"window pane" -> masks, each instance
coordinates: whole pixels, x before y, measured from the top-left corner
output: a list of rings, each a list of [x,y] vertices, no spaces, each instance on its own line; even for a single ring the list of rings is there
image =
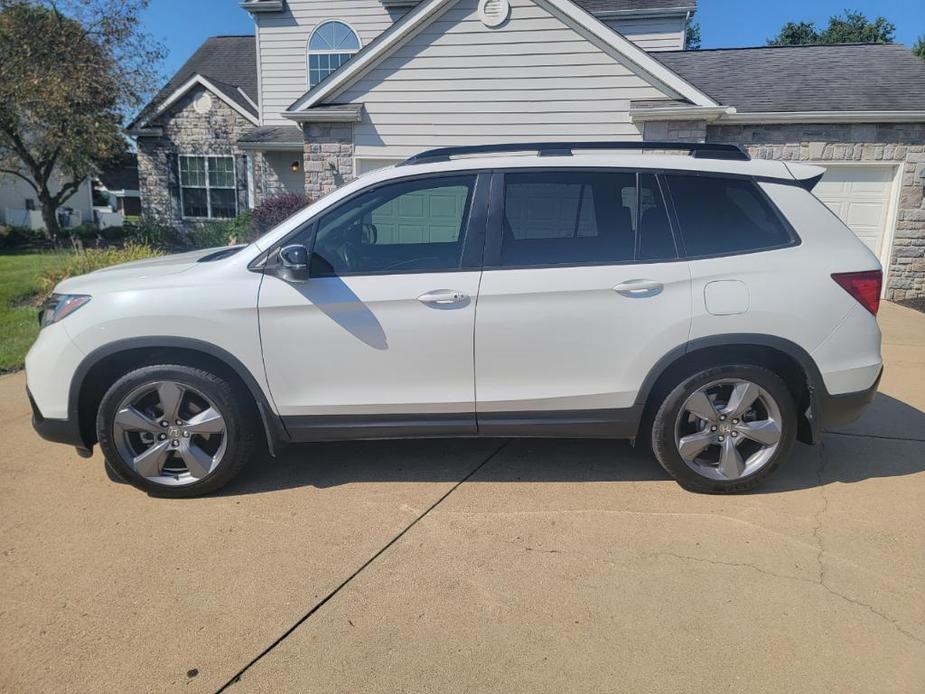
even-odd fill
[[[234,163],[232,157],[210,157],[208,163],[209,187],[235,188]]]
[[[236,191],[233,189],[212,189],[209,191],[211,203],[212,218],[234,218],[236,215]]]
[[[437,271],[458,268],[461,261],[465,227],[474,184],[474,176],[458,176],[389,185],[353,199],[321,219],[314,246],[311,273],[317,276],[348,273],[391,272],[399,273]]]
[[[678,214],[687,254],[691,256],[710,255],[758,250],[787,244],[792,238],[771,206],[752,181],[701,176],[672,175],[668,177],[670,189]]]
[[[179,158],[180,174],[181,186],[205,186],[205,157],[180,156]]]
[[[323,53],[309,55],[309,86],[313,87],[319,83],[344,63],[348,61],[353,55],[352,53]]]
[[[183,217],[208,217],[207,192],[204,188],[184,188],[182,189]]]
[[[639,187],[640,193],[638,215],[639,215],[638,230],[639,246],[637,254],[637,260],[669,260],[677,258],[677,254],[669,220],[662,196],[656,181],[656,177],[652,174],[639,174]]]
[[[590,262],[615,262],[633,260],[635,247],[635,232],[633,216],[635,209],[635,174],[626,173],[566,172],[509,173],[505,177],[505,208],[501,249],[502,266],[551,265]]]

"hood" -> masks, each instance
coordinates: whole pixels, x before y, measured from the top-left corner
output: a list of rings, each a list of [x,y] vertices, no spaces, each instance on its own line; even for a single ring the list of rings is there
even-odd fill
[[[87,274],[66,279],[55,288],[55,293],[93,293],[94,289],[102,289],[110,286],[115,287],[124,283],[139,284],[153,283],[166,276],[178,274],[196,267],[199,260],[224,248],[209,248],[183,253],[155,257],[107,267]]]

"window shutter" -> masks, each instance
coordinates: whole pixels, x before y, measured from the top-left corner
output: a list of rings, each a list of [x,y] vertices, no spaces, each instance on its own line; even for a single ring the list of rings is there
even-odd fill
[[[238,214],[241,214],[248,210],[248,183],[247,168],[249,164],[247,155],[241,154],[235,157],[236,161],[235,167],[236,175],[236,181],[237,203]]]
[[[166,155],[167,176],[166,176],[170,208],[173,212],[172,217],[177,220],[181,219],[182,215],[180,191],[178,154],[169,151]]]

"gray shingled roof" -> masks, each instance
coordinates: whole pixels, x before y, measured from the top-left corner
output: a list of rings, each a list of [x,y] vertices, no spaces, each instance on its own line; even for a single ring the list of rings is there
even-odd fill
[[[258,97],[256,54],[256,42],[253,34],[243,36],[217,36],[208,38],[184,64],[135,119],[133,126],[162,101],[197,73],[211,82],[228,98],[256,117],[257,111],[238,91],[239,87],[256,104]]]
[[[264,126],[253,129],[246,132],[239,138],[238,142],[242,144],[252,144],[256,145],[265,144],[287,144],[296,143],[300,145],[304,142],[304,137],[301,128],[295,125],[281,125],[279,126]]]
[[[652,55],[721,104],[733,106],[740,112],[797,111],[850,111],[925,110],[925,63],[900,44],[847,44],[823,46],[772,47],[661,52]]]
[[[639,12],[670,9],[671,10],[692,11],[696,10],[697,0],[573,0],[573,2],[592,14],[613,12],[634,11]]]

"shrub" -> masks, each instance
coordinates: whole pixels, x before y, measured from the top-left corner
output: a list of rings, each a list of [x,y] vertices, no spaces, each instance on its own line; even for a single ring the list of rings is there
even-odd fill
[[[247,242],[251,240],[251,218],[249,213],[245,213],[234,219],[206,222],[192,228],[187,234],[186,242],[194,248],[207,248]]]
[[[42,301],[50,295],[56,285],[64,279],[89,273],[102,268],[127,262],[149,258],[161,255],[161,251],[150,246],[132,243],[128,243],[122,248],[87,249],[74,252],[63,266],[47,271],[40,275],[37,282],[39,290],[38,301]]]
[[[183,237],[177,229],[171,226],[144,219],[135,224],[125,224],[125,240],[137,245],[150,247],[165,250],[183,245]]]
[[[42,231],[34,231],[24,227],[17,227],[0,225],[0,249],[5,250],[17,250],[49,245]]]
[[[263,234],[308,204],[310,199],[303,193],[290,193],[286,192],[267,197],[253,209],[253,220],[255,228],[258,234]]]

